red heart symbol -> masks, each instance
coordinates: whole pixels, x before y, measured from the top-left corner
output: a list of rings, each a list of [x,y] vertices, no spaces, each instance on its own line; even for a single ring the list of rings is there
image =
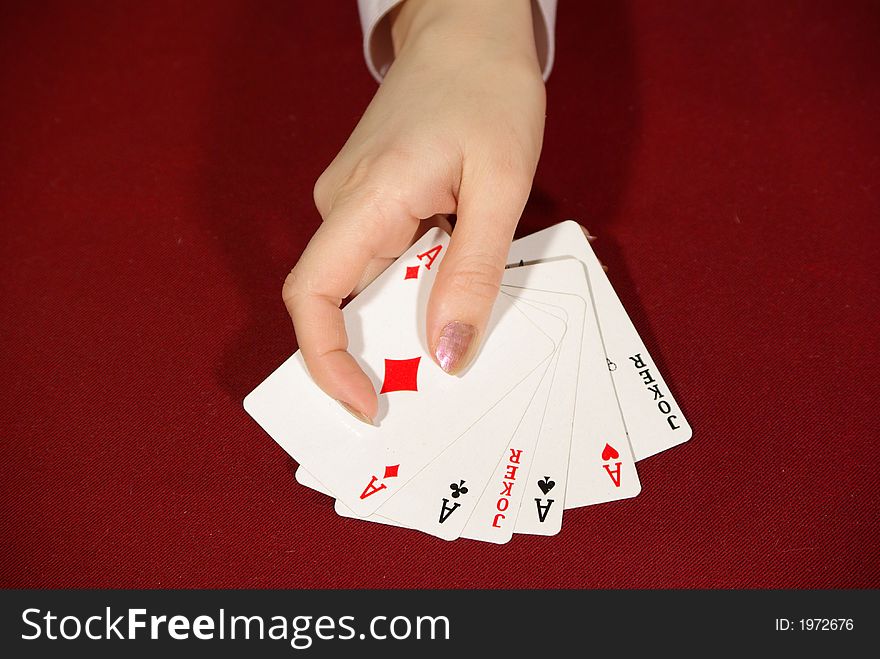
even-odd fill
[[[619,455],[618,451],[608,444],[606,443],[605,447],[602,452],[602,457],[601,455],[603,461],[608,461],[614,459],[618,459]]]

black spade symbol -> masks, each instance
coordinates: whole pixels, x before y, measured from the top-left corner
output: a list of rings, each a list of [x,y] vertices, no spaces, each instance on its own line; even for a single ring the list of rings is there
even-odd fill
[[[542,479],[537,482],[538,486],[545,495],[551,491],[555,485],[555,481],[550,480],[549,476],[546,476]]]

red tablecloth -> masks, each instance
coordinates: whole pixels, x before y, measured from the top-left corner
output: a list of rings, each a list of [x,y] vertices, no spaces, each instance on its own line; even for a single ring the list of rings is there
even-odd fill
[[[508,546],[443,542],[418,533],[337,518],[328,499],[293,483],[294,462],[244,413],[240,400],[296,347],[280,297],[281,283],[319,221],[310,197],[313,182],[343,142],[376,87],[363,64],[354,2],[5,2],[0,10],[0,182],[2,327],[0,429],[0,584],[22,587],[880,587],[878,499],[878,202],[880,77],[876,2],[561,2],[557,32],[558,60],[550,82],[545,151],[519,233],[527,233],[569,217],[582,218],[600,238],[595,249],[696,431],[691,443],[641,463],[643,494],[634,500],[570,511],[557,538],[516,537]]]

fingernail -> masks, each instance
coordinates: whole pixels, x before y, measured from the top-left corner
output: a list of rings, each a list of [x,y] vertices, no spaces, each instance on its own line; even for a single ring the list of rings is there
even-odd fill
[[[434,352],[437,362],[446,373],[453,374],[459,371],[465,366],[468,353],[476,333],[475,328],[471,325],[455,321],[449,323],[442,329]]]
[[[337,400],[340,406],[354,417],[360,421],[369,425],[375,425],[374,421],[370,417],[348,404],[340,400]]]

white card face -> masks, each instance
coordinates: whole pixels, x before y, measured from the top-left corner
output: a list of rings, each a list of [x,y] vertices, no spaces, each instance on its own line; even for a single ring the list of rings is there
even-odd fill
[[[524,477],[520,486],[523,490],[523,496],[514,527],[514,533],[553,535],[561,531],[573,436],[573,425],[576,407],[578,376],[584,319],[587,306],[584,300],[574,295],[519,287],[515,285],[535,274],[531,270],[541,270],[546,266],[540,265],[527,270],[518,268],[505,279],[513,284],[502,288],[504,293],[514,296],[518,304],[540,305],[543,309],[549,304],[562,311],[567,319],[568,331],[559,346],[557,364],[551,383],[550,393],[540,427],[537,444],[527,465],[522,466]],[[548,277],[531,277],[533,284],[554,280],[554,273],[550,272]],[[552,271],[557,269],[554,263],[548,269]]]
[[[305,469],[300,464],[295,473],[295,478],[297,482],[304,486],[319,492],[328,496],[332,496],[329,490]]]
[[[373,514],[364,520],[416,529],[447,540],[458,538],[498,460],[517,428],[551,362],[552,357],[546,360],[425,468],[391,497]],[[337,500],[335,509],[340,516],[351,517],[353,512]]]
[[[557,351],[513,437],[501,455],[464,528],[459,537],[500,544],[508,542],[512,537],[524,490],[523,484],[537,443],[550,392],[553,374],[558,363],[559,355]]]
[[[638,461],[690,440],[692,431],[627,314],[578,224],[572,221],[566,221],[559,224],[514,241],[508,257],[510,263],[542,261],[564,257],[578,258],[585,266],[592,300],[619,405],[623,415],[633,454]]]
[[[552,492],[546,492],[558,472],[564,486],[564,508],[573,508],[637,496],[641,488],[632,454],[608,369],[595,315],[588,306],[589,290],[583,264],[573,258],[510,269],[520,278],[506,277],[505,282],[516,282],[524,287],[523,296],[535,296],[538,289],[555,291],[544,295],[571,299],[580,315],[582,330],[579,345],[568,347],[569,362],[577,365],[573,373],[563,380],[559,396],[552,390],[548,411],[555,399],[571,391],[575,397],[567,477],[557,469],[558,457],[544,465],[540,461],[544,439],[540,439],[528,481],[524,509],[518,517],[516,532],[544,534],[557,533],[561,528],[561,513],[554,510],[559,497],[555,497],[554,504],[548,508]],[[560,359],[559,373],[563,367],[564,355]]]
[[[550,355],[555,350],[554,342],[506,298],[500,298],[495,306],[478,356],[463,377],[450,377],[433,362],[427,348],[424,327],[425,312],[431,285],[448,243],[448,235],[440,229],[430,231],[344,309],[350,351],[373,382],[379,396],[379,412],[375,428],[356,420],[312,383],[299,353],[288,359],[244,400],[245,409],[281,446],[335,496],[361,517],[372,513]]]

